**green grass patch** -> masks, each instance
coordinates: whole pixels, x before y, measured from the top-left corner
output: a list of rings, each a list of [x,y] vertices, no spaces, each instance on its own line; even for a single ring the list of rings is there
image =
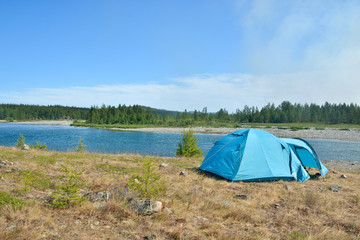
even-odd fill
[[[11,196],[10,194],[6,192],[0,191],[0,209],[3,209],[5,206],[10,205],[12,209],[17,210],[19,210],[23,208],[23,206],[27,203],[23,200],[12,197]]]
[[[50,178],[45,177],[45,174],[41,172],[37,171],[27,170],[21,170],[19,173],[18,177],[21,182],[23,182],[24,186],[21,190],[26,191],[30,190],[31,188],[39,190],[44,190],[48,189],[52,187],[52,179]]]
[[[54,164],[57,160],[57,159],[51,156],[37,156],[33,158],[35,159],[34,160],[37,164],[42,165]]]
[[[95,167],[100,170],[108,173],[125,174],[130,172],[129,168],[123,167],[116,165],[108,163],[101,163],[99,164],[95,164]]]

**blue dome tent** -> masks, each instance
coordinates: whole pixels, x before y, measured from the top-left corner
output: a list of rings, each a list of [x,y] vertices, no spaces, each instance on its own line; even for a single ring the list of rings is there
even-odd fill
[[[231,181],[257,181],[280,180],[295,180],[303,182],[310,178],[302,163],[297,155],[285,141],[265,131],[254,129],[243,129],[232,133],[224,137],[215,144],[203,161],[200,167],[201,170],[207,171],[223,177]]]
[[[328,171],[328,170],[320,161],[315,151],[308,142],[302,139],[298,138],[294,139],[290,138],[280,138],[285,142],[286,142],[299,159],[301,162],[303,166],[313,168],[319,169],[321,175],[323,178]]]

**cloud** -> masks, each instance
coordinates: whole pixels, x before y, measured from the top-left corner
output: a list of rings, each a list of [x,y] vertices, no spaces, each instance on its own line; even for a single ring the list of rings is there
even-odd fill
[[[259,0],[245,1],[238,1],[239,24],[244,34],[243,48],[247,50],[246,54],[247,61],[254,75],[265,75],[269,77],[277,75],[286,82],[280,84],[294,87],[290,90],[295,96],[287,98],[299,99],[303,98],[302,101],[311,102],[327,101],[332,102],[351,102],[360,103],[360,98],[357,92],[360,74],[360,1],[318,1],[314,0],[296,1],[279,1],[275,0],[263,1]],[[274,93],[280,94],[274,98],[286,97],[282,92],[285,88],[279,87]],[[274,80],[274,84],[279,84],[279,81]]]
[[[42,88],[33,89],[26,92],[14,92],[8,95],[3,95],[4,102],[33,104],[50,105],[57,104],[71,106],[83,106],[88,107],[94,105],[114,105],[123,104],[130,105],[137,104],[171,110],[202,110],[203,107],[208,107],[208,111],[217,111],[221,108],[225,108],[233,113],[237,108],[242,109],[244,105],[261,107],[269,103],[273,103],[278,104],[285,100],[300,103],[314,103],[321,104],[330,99],[327,97],[331,95],[332,99],[339,99],[339,102],[358,102],[357,94],[351,95],[345,95],[340,91],[336,93],[337,90],[330,86],[326,86],[326,81],[321,81],[322,77],[325,73],[319,72],[304,73],[288,74],[259,75],[241,74],[218,74],[220,75],[207,74],[197,75],[181,78],[172,79],[170,84],[134,84],[102,85],[90,87],[71,87],[58,89]]]

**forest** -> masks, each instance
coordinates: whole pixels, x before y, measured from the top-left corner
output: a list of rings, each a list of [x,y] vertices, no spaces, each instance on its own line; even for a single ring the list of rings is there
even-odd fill
[[[208,113],[206,106],[201,110],[178,112],[170,114],[166,111],[154,113],[151,108],[146,107],[142,107],[138,105],[130,106],[120,105],[117,107],[111,106],[91,107],[88,115],[87,122],[95,124],[146,124],[172,126],[211,125],[215,123],[230,123],[234,124],[239,123],[314,123],[337,124],[360,124],[360,107],[355,104],[331,104],[327,102],[322,105],[310,104],[293,104],[288,101],[284,101],[280,105],[276,106],[270,103],[259,110],[257,107],[251,107],[245,106],[242,110],[237,109],[235,113],[230,113],[225,109],[221,109],[215,113]]]
[[[277,106],[270,103],[260,109],[245,105],[243,109],[237,109],[235,113],[230,113],[224,108],[214,113],[208,113],[206,106],[201,110],[187,111],[179,112],[155,109],[138,105],[128,106],[124,105],[112,106],[93,106],[90,108],[68,107],[62,106],[46,106],[30,105],[0,104],[0,119],[9,120],[58,120],[63,119],[86,120],[87,124],[140,125],[175,126],[181,127],[186,126],[213,126],[222,123],[228,124],[247,123],[313,123],[336,124],[360,124],[360,107],[356,104],[331,104],[327,102],[323,105],[311,104],[293,104],[288,101],[284,101]]]
[[[87,119],[87,117],[89,110],[88,108],[70,107],[57,105],[51,106],[28,105],[22,104],[0,104],[0,119],[9,121],[18,120],[22,121],[27,120],[52,120],[75,119]]]

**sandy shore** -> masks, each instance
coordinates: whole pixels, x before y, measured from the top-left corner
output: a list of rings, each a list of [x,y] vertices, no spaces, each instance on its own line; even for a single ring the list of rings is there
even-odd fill
[[[341,130],[328,128],[323,130],[317,130],[314,128],[303,130],[293,131],[285,129],[269,128],[265,128],[261,129],[273,134],[278,137],[299,138],[304,138],[327,139],[332,139],[352,141],[360,141],[360,131],[356,130]],[[188,128],[147,128],[129,129],[125,129],[113,128],[109,130],[126,131],[149,132],[172,133],[181,133],[185,130],[188,130]],[[194,132],[198,133],[215,134],[228,134],[235,131],[242,129],[240,128],[212,128],[196,127],[192,128]]]
[[[360,172],[360,161],[354,161],[336,160],[321,160],[322,163],[330,170],[352,172]]]
[[[73,122],[73,120],[41,120],[37,121],[15,121],[10,123],[22,124],[26,124],[31,125],[31,124],[42,125],[53,125],[70,126]],[[8,122],[4,120],[0,120],[0,123],[8,123]]]

